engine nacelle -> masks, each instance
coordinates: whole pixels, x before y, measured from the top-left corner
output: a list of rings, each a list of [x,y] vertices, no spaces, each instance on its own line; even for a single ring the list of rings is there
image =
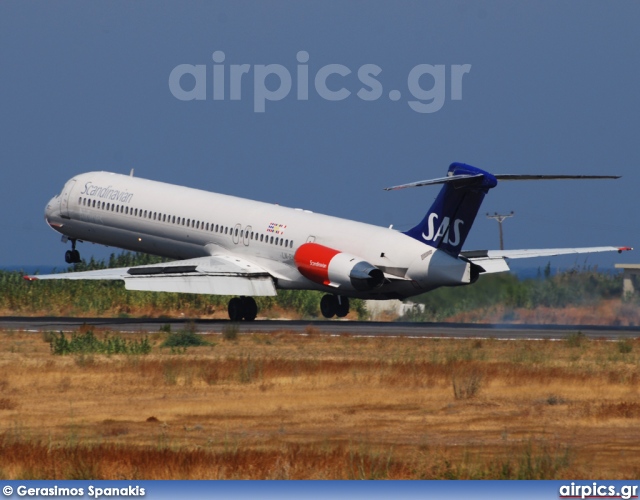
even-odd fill
[[[314,243],[306,243],[299,247],[294,256],[294,261],[301,274],[312,281],[323,285],[358,291],[367,291],[380,287],[384,281],[384,273],[376,267],[356,256]]]

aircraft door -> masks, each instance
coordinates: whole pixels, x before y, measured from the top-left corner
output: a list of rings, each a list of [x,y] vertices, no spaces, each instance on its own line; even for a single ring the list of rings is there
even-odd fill
[[[61,217],[65,218],[70,219],[69,212],[69,202],[72,190],[75,187],[76,181],[74,178],[65,184],[61,198]]]

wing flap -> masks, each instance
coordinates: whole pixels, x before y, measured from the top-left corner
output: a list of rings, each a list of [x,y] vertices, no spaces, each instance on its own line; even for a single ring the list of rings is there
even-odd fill
[[[273,280],[269,274],[237,275],[219,275],[176,275],[172,276],[160,275],[126,278],[124,281],[126,290],[143,291],[186,293],[217,295],[264,296],[276,296],[276,291]]]

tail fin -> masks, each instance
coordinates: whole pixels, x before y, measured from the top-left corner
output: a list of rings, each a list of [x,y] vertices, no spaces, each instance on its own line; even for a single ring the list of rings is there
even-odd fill
[[[620,176],[606,175],[560,175],[498,174],[494,175],[475,167],[461,163],[451,163],[446,177],[416,182],[385,189],[391,190],[437,184],[445,184],[435,201],[422,221],[417,226],[404,233],[432,247],[441,249],[457,258],[474,221],[480,206],[488,190],[496,186],[498,181],[523,180],[598,179],[616,179]]]
[[[478,168],[462,163],[451,163],[446,177],[389,189],[395,189],[412,186],[445,183],[435,201],[421,222],[417,226],[404,233],[409,236],[428,245],[445,251],[451,255],[457,257],[466,239],[486,193],[498,184],[496,178],[491,174]]]

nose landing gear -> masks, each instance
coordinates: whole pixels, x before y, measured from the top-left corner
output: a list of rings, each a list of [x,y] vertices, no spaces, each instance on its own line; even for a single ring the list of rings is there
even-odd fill
[[[77,239],[71,239],[72,246],[72,250],[67,250],[65,253],[65,262],[69,264],[73,264],[81,262],[80,254],[78,250],[76,250],[76,245]]]

